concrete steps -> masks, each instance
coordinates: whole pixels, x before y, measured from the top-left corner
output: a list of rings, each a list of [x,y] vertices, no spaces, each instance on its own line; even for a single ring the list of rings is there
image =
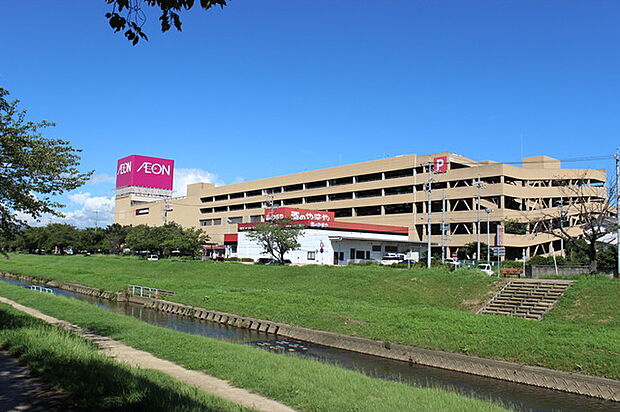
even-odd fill
[[[520,317],[530,319],[540,320],[555,304],[572,282],[573,281],[561,280],[520,279],[509,281],[490,301],[477,312],[483,314],[493,314]]]

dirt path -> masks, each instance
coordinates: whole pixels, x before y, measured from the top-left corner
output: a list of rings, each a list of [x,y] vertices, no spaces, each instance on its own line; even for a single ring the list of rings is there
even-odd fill
[[[22,305],[4,297],[0,297],[0,302],[7,304],[21,311],[51,324],[71,330],[99,346],[106,355],[136,367],[158,370],[180,381],[198,388],[204,391],[246,407],[265,412],[295,412],[292,408],[278,402],[240,388],[231,386],[227,381],[196,371],[186,369],[172,362],[158,358],[147,352],[138,350],[113,339],[95,334],[70,323],[44,314],[37,310]]]

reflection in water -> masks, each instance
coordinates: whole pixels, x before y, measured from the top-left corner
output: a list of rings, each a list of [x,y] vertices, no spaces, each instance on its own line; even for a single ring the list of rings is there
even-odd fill
[[[136,318],[148,323],[182,332],[200,335],[221,340],[254,346],[277,353],[290,354],[314,359],[357,371],[366,375],[378,378],[396,381],[414,386],[439,388],[471,397],[493,401],[515,410],[526,411],[620,411],[620,403],[600,400],[593,398],[457,372],[401,362],[284,338],[268,334],[202,320],[193,319],[157,311],[133,303],[119,303],[101,300],[88,296],[53,288],[54,293],[87,301],[99,307]],[[18,285],[29,286],[25,283],[0,278],[6,282]]]

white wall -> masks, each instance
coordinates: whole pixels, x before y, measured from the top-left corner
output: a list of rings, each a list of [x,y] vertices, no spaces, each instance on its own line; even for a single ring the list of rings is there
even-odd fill
[[[373,234],[367,233],[309,229],[304,229],[299,238],[300,248],[286,254],[285,258],[290,260],[294,264],[311,264],[334,265],[334,251],[344,252],[344,259],[337,263],[347,265],[350,258],[350,249],[369,251],[371,260],[380,260],[385,254],[385,245],[397,246],[399,252],[403,252],[410,248],[410,244],[404,243],[408,240],[406,235]],[[255,260],[262,258],[271,258],[271,256],[262,253],[259,245],[249,239],[246,232],[241,231],[238,235],[237,253],[230,255],[241,258],[251,258]],[[372,252],[372,245],[380,245],[382,251]],[[308,252],[314,252],[315,260],[308,259]],[[330,237],[335,238],[355,238],[353,239],[331,240]],[[323,254],[319,251],[323,242]]]

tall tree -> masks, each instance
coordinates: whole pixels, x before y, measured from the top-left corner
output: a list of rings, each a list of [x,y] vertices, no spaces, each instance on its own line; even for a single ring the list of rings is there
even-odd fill
[[[0,232],[5,236],[15,232],[18,228],[25,225],[25,217],[29,216],[35,219],[46,213],[56,216],[63,216],[57,209],[64,206],[51,198],[77,188],[87,181],[92,172],[82,173],[77,169],[79,165],[79,151],[71,147],[68,141],[43,137],[40,130],[55,125],[47,121],[36,122],[26,121],[26,111],[18,109],[19,100],[7,101],[8,91],[0,87]]]
[[[286,253],[299,248],[300,246],[298,239],[304,227],[297,225],[291,224],[290,219],[283,219],[281,220],[259,224],[251,231],[247,232],[247,237],[256,242],[261,248],[263,252],[270,255],[280,263],[284,263]]]
[[[577,184],[559,187],[562,196],[554,207],[541,210],[541,217],[530,222],[531,232],[540,232],[550,234],[564,241],[565,247],[569,247],[584,254],[588,260],[590,273],[596,273],[598,269],[598,253],[600,249],[599,240],[607,234],[616,230],[616,217],[617,209],[614,203],[616,198],[615,183],[606,188],[599,184],[594,184],[584,175]]]
[[[135,45],[142,39],[149,40],[142,28],[146,22],[148,13],[151,9],[155,9],[160,13],[159,18],[162,32],[166,32],[174,26],[177,31],[182,31],[182,24],[179,12],[190,10],[194,7],[195,0],[106,0],[107,3],[111,5],[111,10],[105,15],[111,28],[116,32],[123,32],[126,38]],[[227,0],[200,0],[200,8],[207,10],[218,5],[222,8],[227,5]]]

